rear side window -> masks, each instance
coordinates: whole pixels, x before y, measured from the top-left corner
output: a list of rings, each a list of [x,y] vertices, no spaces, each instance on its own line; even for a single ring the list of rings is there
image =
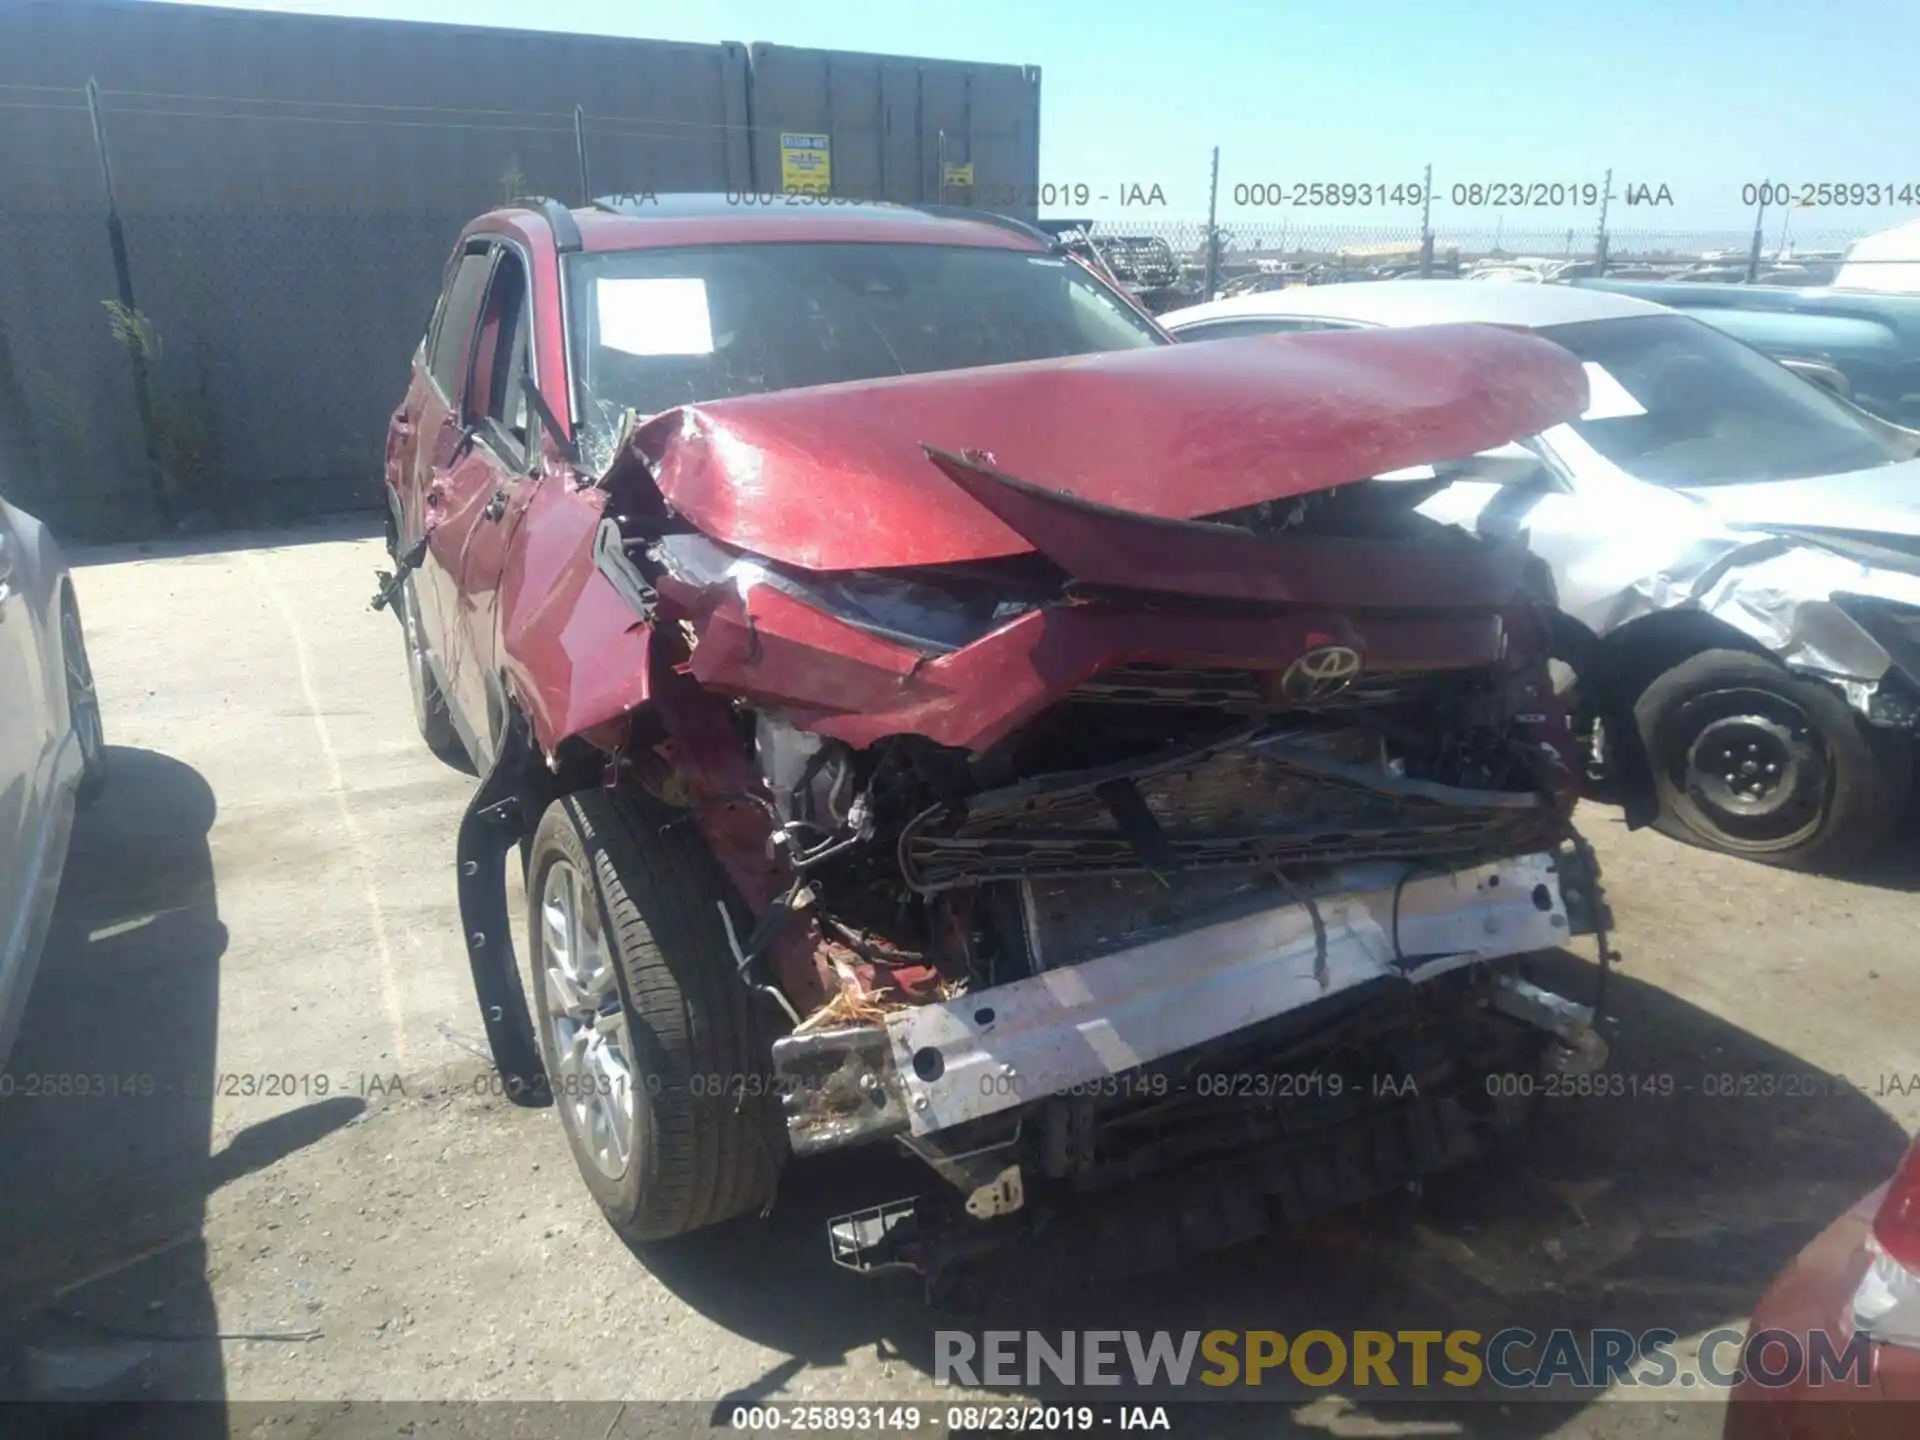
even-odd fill
[[[525,270],[517,253],[503,247],[492,273],[472,355],[472,370],[461,406],[462,420],[469,424],[490,420],[495,428],[495,440],[514,462],[524,460],[527,440],[527,401],[522,378],[529,373],[530,311]]]
[[[439,324],[430,348],[429,371],[441,392],[458,405],[460,399],[476,320],[492,260],[491,250],[478,249],[463,256],[448,286]]]

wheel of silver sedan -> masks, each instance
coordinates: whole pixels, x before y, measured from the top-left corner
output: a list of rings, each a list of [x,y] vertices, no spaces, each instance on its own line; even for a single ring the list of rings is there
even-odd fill
[[[1866,724],[1839,694],[1815,678],[1794,674],[1770,657],[1744,651],[1707,650],[1686,658],[1657,677],[1636,700],[1635,715],[1660,806],[1655,825],[1676,838],[1767,863],[1827,869],[1868,855],[1889,836],[1908,794],[1912,761],[1910,736]]]
[[[581,1151],[610,1180],[620,1180],[630,1163],[635,1139],[634,1046],[617,982],[614,958],[590,883],[567,859],[555,859],[547,870],[539,903],[538,981],[543,985],[554,1072],[549,1079],[554,1101]]]
[[[70,597],[63,599],[60,619],[64,673],[70,724],[82,755],[82,776],[79,787],[79,797],[83,802],[92,799],[105,783],[107,759],[100,705],[85,645],[84,634],[76,605]]]
[[[1730,689],[1697,694],[1678,710],[1672,730],[1677,743],[1685,743],[1685,784],[1700,812],[1715,829],[1736,843],[1786,848],[1810,838],[1819,828],[1832,785],[1827,749],[1810,716],[1789,696],[1748,689]]]

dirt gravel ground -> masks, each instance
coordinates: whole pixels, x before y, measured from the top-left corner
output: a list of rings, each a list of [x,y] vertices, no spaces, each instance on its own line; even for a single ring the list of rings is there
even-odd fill
[[[1673,1093],[1550,1102],[1523,1145],[1429,1186],[1422,1199],[1242,1249],[1148,1280],[1059,1286],[1040,1265],[1002,1265],[930,1310],[917,1284],[847,1276],[827,1262],[822,1217],[904,1191],[890,1162],[796,1167],[775,1214],[638,1256],[615,1239],[577,1181],[557,1122],[494,1095],[457,925],[450,849],[471,779],[434,760],[413,732],[397,626],[365,608],[379,544],[360,523],[91,555],[76,577],[112,746],[110,791],[79,825],[57,921],[0,1104],[0,1396],[202,1399],[185,1434],[454,1434],[478,1412],[310,1402],[593,1401],[597,1410],[528,1410],[523,1434],[622,1434],[628,1404],[652,1429],[724,1427],[734,1401],[952,1400],[932,1379],[935,1329],[1355,1329],[1664,1326],[1686,1337],[1742,1321],[1768,1281],[1806,1241],[1891,1170],[1920,1115],[1915,835],[1864,882],[1781,874],[1625,831],[1611,811],[1586,812],[1619,922],[1613,1067]],[[1609,1437],[1718,1435],[1721,1407],[1704,1388],[1575,1403],[1423,1407],[1337,1386],[1312,1402],[1182,1413],[1186,1433]],[[71,1433],[113,1435],[128,1414],[74,1410]],[[1720,1096],[1716,1077],[1773,1076],[1772,1095]],[[1570,989],[1592,984],[1587,958],[1550,961]],[[99,1076],[84,1099],[32,1077]]]

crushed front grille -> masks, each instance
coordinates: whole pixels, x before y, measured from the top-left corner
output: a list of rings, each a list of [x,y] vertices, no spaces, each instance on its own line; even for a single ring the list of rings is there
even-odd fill
[[[1262,672],[1245,669],[1140,664],[1115,667],[1079,685],[1070,696],[1075,703],[1205,709],[1232,715],[1269,714],[1282,706],[1262,692]],[[1331,697],[1321,708],[1361,708],[1404,703],[1434,678],[1414,672],[1364,671],[1344,690]],[[1293,701],[1286,708],[1300,708]]]
[[[1370,858],[1459,858],[1517,852],[1552,835],[1552,820],[1536,796],[1525,792],[1468,790],[1404,780],[1380,765],[1378,737],[1357,727],[1324,731],[1246,734],[1166,760],[1037,778],[972,798],[964,813],[935,809],[919,817],[902,832],[899,856],[908,882],[923,893],[1003,879],[1084,876],[1144,871],[1327,864]],[[1140,803],[1131,829],[1116,816],[1115,783],[1125,784]]]

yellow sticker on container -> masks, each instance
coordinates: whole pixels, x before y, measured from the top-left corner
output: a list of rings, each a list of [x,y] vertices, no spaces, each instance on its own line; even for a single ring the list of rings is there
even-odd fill
[[[782,132],[780,137],[782,189],[784,193],[829,194],[831,181],[830,139],[827,135]]]
[[[944,170],[944,184],[952,186],[966,186],[971,187],[974,183],[974,167],[971,161],[964,163],[947,163]]]

